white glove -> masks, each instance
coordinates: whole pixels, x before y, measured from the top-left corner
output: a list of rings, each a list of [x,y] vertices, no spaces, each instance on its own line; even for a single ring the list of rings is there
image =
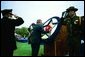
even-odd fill
[[[84,42],[84,40],[81,40],[81,44],[85,43]]]

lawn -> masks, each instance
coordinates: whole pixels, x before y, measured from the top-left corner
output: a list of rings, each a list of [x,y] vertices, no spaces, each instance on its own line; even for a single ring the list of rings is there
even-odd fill
[[[26,43],[17,42],[17,48],[14,52],[13,56],[32,56],[31,53],[32,53],[31,46],[30,44]],[[40,45],[39,53],[38,56],[40,56],[44,54],[44,46],[42,45]]]

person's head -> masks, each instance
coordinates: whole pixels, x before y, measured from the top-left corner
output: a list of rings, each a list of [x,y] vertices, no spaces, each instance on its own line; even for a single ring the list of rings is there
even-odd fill
[[[37,24],[42,23],[42,21],[43,20],[39,19],[37,20]]]
[[[5,10],[1,10],[2,16],[5,17],[12,17],[13,13],[12,15],[12,9],[3,9]]]
[[[72,16],[76,14],[77,13],[75,13],[78,9],[72,6],[67,9],[65,10],[67,11],[69,16]]]

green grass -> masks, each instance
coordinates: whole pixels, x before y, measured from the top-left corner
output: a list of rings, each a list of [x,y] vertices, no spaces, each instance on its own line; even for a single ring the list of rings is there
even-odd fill
[[[27,43],[25,43],[17,42],[17,48],[14,52],[13,56],[32,56],[32,52],[31,45]],[[42,56],[40,55],[44,54],[44,46],[42,45],[40,45],[39,53],[38,56]]]

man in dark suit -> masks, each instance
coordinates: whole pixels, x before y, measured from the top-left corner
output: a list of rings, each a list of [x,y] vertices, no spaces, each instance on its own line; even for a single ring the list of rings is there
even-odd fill
[[[13,56],[13,52],[17,47],[16,46],[16,42],[14,34],[15,26],[18,26],[24,23],[24,22],[22,18],[17,16],[13,14],[12,13],[12,9],[5,9],[1,11],[3,18],[1,20],[1,38],[0,36],[1,40],[1,56]],[[13,16],[17,19],[13,19],[12,17]]]
[[[41,33],[46,33],[43,28],[42,20],[40,19],[38,19],[37,22],[38,23],[34,25],[33,30],[31,34],[30,39],[32,50],[32,56],[37,56],[38,54],[41,41]]]

